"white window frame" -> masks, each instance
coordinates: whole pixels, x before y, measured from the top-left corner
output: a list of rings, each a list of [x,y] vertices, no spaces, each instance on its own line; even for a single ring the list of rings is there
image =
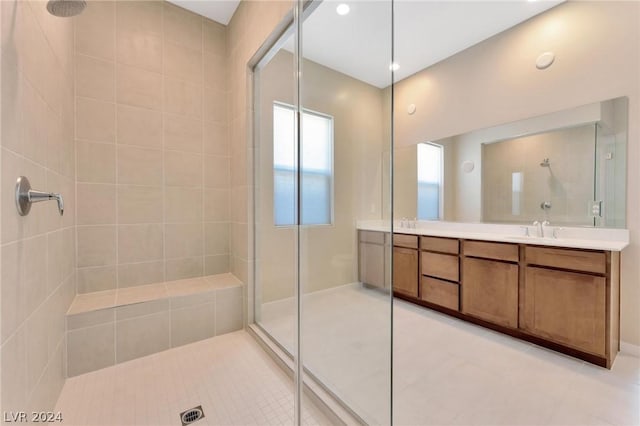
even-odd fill
[[[301,227],[333,226],[335,222],[334,212],[335,198],[334,196],[335,192],[334,183],[335,185],[335,160],[334,156],[335,148],[335,134],[334,117],[328,114],[305,108],[303,108],[303,114],[315,115],[322,118],[328,119],[330,124],[330,151],[329,155],[330,161],[329,180],[330,178],[329,189],[329,223],[315,224],[307,224],[299,223]],[[278,101],[273,101],[273,108],[278,107],[288,109],[295,113],[296,109],[293,105]],[[298,226],[296,223],[279,225],[275,223],[275,202],[274,205],[274,226],[277,228],[289,228]],[[298,222],[301,222],[302,211],[298,212]],[[275,171],[275,163],[272,159],[272,171]],[[272,131],[272,142],[275,147],[275,141],[273,138],[273,128]],[[272,192],[275,196],[275,185]]]

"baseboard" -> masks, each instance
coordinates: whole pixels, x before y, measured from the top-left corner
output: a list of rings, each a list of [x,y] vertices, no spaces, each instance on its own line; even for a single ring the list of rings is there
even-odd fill
[[[620,344],[620,352],[629,355],[637,357],[640,357],[640,346],[632,344],[627,342],[621,341]]]

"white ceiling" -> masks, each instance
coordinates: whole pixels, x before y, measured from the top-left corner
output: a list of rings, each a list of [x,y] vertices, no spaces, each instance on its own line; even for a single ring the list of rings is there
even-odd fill
[[[564,0],[544,1],[503,1],[455,1],[395,0],[395,26],[394,31],[395,61],[400,67],[394,75],[397,82],[421,70],[530,18],[562,2]],[[305,22],[303,29],[303,57],[381,88],[389,86],[391,77],[389,67],[391,60],[391,2],[346,0],[324,0]],[[348,3],[351,9],[349,14],[340,17],[335,11],[339,3]]]
[[[394,57],[400,67],[395,74],[395,80],[399,81],[415,73],[555,6],[565,0],[466,0],[395,0]],[[306,58],[380,88],[389,86],[391,78],[389,67],[391,60],[391,2],[371,0],[323,0],[303,24],[303,53]],[[172,3],[226,25],[234,14],[240,0],[168,0]],[[336,6],[347,2],[351,10],[346,16],[336,14]],[[293,40],[283,46],[288,50],[293,51]]]
[[[169,2],[225,25],[227,25],[232,17],[240,2],[240,0],[168,0]]]

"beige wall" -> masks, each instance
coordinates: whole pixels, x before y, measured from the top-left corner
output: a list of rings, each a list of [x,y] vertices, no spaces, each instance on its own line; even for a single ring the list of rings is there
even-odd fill
[[[260,175],[260,204],[258,257],[263,303],[293,296],[296,261],[299,257],[301,264],[301,277],[305,292],[311,292],[357,281],[357,254],[355,220],[376,219],[381,218],[382,98],[380,89],[310,61],[303,62],[303,107],[333,117],[334,131],[334,178],[333,223],[328,226],[313,226],[301,228],[300,256],[295,253],[295,229],[288,227],[275,227],[273,213],[273,128],[269,118],[273,116],[273,101],[293,104],[293,54],[281,50],[260,73],[260,88],[259,93],[262,122],[259,129]]]
[[[636,2],[568,2],[441,62],[396,85],[395,144],[407,145],[426,140],[434,140],[529,117],[622,96],[629,97],[628,165],[640,161],[640,85],[640,4]],[[635,261],[640,255],[640,189],[637,184],[640,180],[639,169],[630,166],[627,177],[627,222],[631,237],[631,245],[622,253],[621,336],[623,341],[640,346],[640,265]],[[533,63],[539,54],[549,50],[554,51],[557,58],[555,63],[545,71],[538,71]],[[403,113],[412,102],[418,108],[414,116]]]
[[[89,2],[87,9],[76,20],[75,50],[76,70],[76,118],[78,222],[78,292],[82,293],[225,272],[229,271],[230,169],[230,152],[227,134],[227,110],[226,27],[163,1]]]
[[[1,240],[1,367],[2,411],[52,410],[64,382],[65,314],[75,293],[75,172],[73,126],[73,21],[53,17],[47,13],[44,2],[12,1],[1,1],[2,27],[1,64],[2,68],[1,201],[2,207]],[[26,175],[35,189],[63,193],[66,213],[61,218],[54,202],[35,204],[27,217],[20,217],[15,208],[14,191],[16,177]]]

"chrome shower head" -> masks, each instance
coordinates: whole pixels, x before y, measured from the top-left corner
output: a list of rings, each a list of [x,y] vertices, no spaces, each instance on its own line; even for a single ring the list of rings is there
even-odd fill
[[[46,5],[48,12],[54,16],[59,17],[72,17],[80,14],[85,8],[87,4],[85,0],[49,0]]]
[[[545,158],[540,164],[541,167],[550,167],[550,165],[549,158]]]

